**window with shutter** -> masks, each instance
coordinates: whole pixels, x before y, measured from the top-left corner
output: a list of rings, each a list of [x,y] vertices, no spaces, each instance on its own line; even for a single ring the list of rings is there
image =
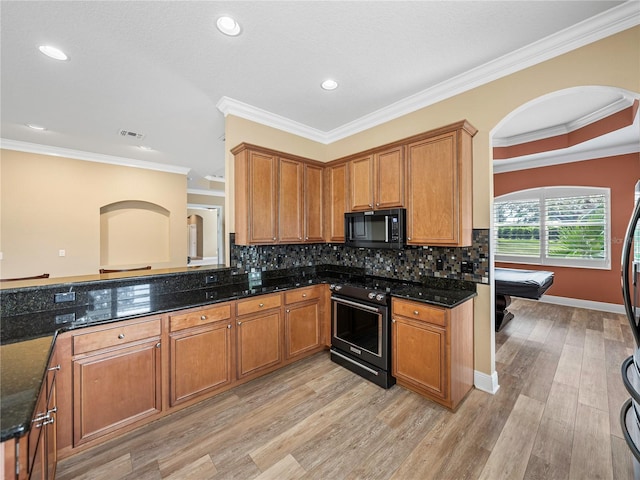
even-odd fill
[[[610,192],[609,188],[583,187],[543,187],[510,193],[496,198],[494,204],[494,248],[496,261],[549,265],[610,269]]]

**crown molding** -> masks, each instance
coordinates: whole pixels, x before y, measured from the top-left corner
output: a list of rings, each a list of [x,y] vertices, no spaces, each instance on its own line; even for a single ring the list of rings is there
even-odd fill
[[[270,112],[226,96],[224,96],[217,102],[216,106],[225,116],[232,115],[293,134],[321,143],[326,144],[327,134],[319,130]]]
[[[497,174],[530,169],[597,159],[615,156],[631,154],[640,152],[640,144],[633,142],[615,146],[578,152],[553,155],[548,155],[538,158],[532,158],[525,156],[512,159],[493,161],[493,173]]]
[[[342,139],[429,106],[446,99],[584,46],[640,24],[640,3],[636,0],[631,0],[559,32],[424,90],[327,132],[319,130],[228,97],[222,97],[215,106],[226,116],[230,114],[291,133],[324,144],[329,144]]]
[[[187,190],[187,194],[202,195],[218,197],[225,197],[225,193],[224,191],[214,190],[196,189],[188,188]]]
[[[512,136],[500,138],[494,137],[492,141],[494,147],[507,147],[531,142],[567,134],[572,132],[622,111],[632,106],[636,99],[629,95],[623,95],[623,97],[608,105],[596,111],[567,123]]]
[[[37,154],[69,158],[74,159],[115,165],[180,174],[185,175],[190,171],[190,167],[184,167],[115,156],[51,146],[0,138],[0,148],[5,149]]]

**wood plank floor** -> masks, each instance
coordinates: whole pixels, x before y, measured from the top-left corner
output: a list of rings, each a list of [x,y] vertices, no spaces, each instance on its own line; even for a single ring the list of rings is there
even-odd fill
[[[327,352],[317,355],[153,423],[113,441],[59,462],[57,480],[96,479],[394,479],[398,480],[449,479],[633,479],[632,459],[619,427],[619,409],[628,396],[620,378],[620,365],[633,351],[633,338],[624,316],[517,299],[510,308],[516,317],[496,335],[496,357],[500,388],[494,396],[474,389],[455,414],[399,386],[384,390],[329,361]]]

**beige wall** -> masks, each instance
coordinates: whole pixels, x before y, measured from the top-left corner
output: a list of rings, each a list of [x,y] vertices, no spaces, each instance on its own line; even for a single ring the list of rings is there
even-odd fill
[[[0,250],[4,254],[0,266],[0,276],[8,278],[47,273],[54,277],[96,274],[101,266],[100,208],[121,201],[139,201],[153,203],[169,211],[168,231],[165,239],[154,244],[158,251],[146,251],[144,259],[139,262],[127,257],[119,257],[131,261],[131,267],[155,258],[152,267],[172,267],[186,265],[187,245],[185,238],[186,212],[186,176],[177,174],[6,150],[2,150],[0,157]],[[67,252],[65,258],[57,255],[62,248]]]
[[[226,135],[227,159],[227,227],[233,233],[233,168],[232,157],[228,150],[242,142],[252,143],[319,160],[331,160],[461,120],[466,119],[479,130],[474,139],[474,172],[473,177],[474,215],[474,228],[489,228],[493,198],[493,172],[489,133],[511,112],[523,104],[548,93],[580,85],[606,85],[619,87],[635,92],[640,92],[640,26],[625,31],[438,103],[326,146],[231,116],[227,116]],[[492,289],[479,286],[475,309],[475,370],[488,375],[495,373]]]

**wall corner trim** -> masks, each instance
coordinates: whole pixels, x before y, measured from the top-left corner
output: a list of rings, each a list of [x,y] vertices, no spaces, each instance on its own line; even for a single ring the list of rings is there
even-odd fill
[[[475,370],[474,373],[474,384],[476,389],[492,394],[496,394],[500,387],[498,383],[498,375],[496,370],[491,375]]]

